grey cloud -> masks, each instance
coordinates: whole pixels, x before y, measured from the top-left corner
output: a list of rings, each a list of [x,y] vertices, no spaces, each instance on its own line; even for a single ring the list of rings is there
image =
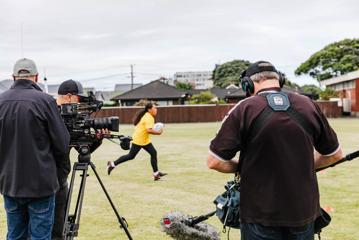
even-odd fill
[[[42,72],[46,70],[49,80],[55,82],[61,81],[65,78],[75,77],[79,79],[94,78],[108,75],[129,72],[129,64],[135,64],[135,71],[149,73],[154,75],[138,75],[137,79],[145,82],[160,74],[168,76],[176,71],[191,70],[212,70],[215,63],[228,61],[239,58],[254,61],[260,59],[267,59],[280,66],[294,79],[293,72],[296,66],[327,44],[348,37],[358,37],[357,27],[359,7],[355,0],[336,1],[332,0],[323,1],[297,0],[290,1],[278,0],[271,1],[217,0],[141,0],[108,0],[100,2],[94,0],[60,1],[37,0],[31,1],[22,0],[14,1],[0,0],[2,9],[0,17],[0,79],[7,78],[11,72],[13,62],[21,56],[20,37],[21,24],[23,28],[23,54],[36,60]],[[110,85],[115,79],[102,79],[105,84]],[[128,81],[125,74],[117,81]],[[313,80],[298,78],[299,81],[315,82]]]

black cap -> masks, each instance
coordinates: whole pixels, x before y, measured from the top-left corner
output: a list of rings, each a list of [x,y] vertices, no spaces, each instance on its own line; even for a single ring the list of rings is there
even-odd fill
[[[272,72],[278,73],[278,72],[274,66],[269,62],[265,61],[259,61],[252,64],[242,73],[242,77],[249,77],[253,75],[258,73],[267,71]]]
[[[65,95],[70,93],[70,94],[82,96],[86,96],[84,93],[82,85],[80,82],[70,79],[71,80],[67,80],[60,84],[59,88],[58,89],[58,94],[61,95]]]

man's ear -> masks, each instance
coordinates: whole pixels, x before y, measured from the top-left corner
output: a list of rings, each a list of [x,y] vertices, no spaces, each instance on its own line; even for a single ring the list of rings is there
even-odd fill
[[[38,80],[38,75],[39,74],[35,75],[35,81],[37,84]]]
[[[14,82],[16,79],[14,75],[13,75],[12,75]]]

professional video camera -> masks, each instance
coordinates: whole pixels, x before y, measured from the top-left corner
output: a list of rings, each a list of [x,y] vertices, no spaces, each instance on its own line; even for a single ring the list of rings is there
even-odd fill
[[[107,129],[113,131],[118,132],[119,128],[119,118],[115,116],[100,118],[96,118],[92,117],[92,114],[100,110],[103,106],[103,102],[96,99],[94,93],[90,92],[88,97],[80,96],[80,103],[75,103],[65,104],[61,105],[60,110],[63,119],[68,130],[70,134],[71,138],[70,146],[79,147],[79,146],[90,145],[97,141],[96,134],[96,130]],[[117,138],[120,140],[120,145],[122,149],[127,150],[129,149],[131,138],[123,135],[108,134],[103,136],[108,139]]]
[[[78,162],[74,163],[69,189],[66,206],[66,211],[63,235],[63,240],[72,240],[77,236],[80,225],[80,217],[85,190],[86,180],[89,175],[88,172],[88,167],[90,166],[102,188],[117,218],[121,228],[124,230],[129,240],[133,240],[128,230],[126,219],[120,216],[101,179],[96,170],[96,167],[91,160],[91,147],[101,143],[101,142],[97,135],[102,129],[106,129],[110,131],[114,131],[118,132],[119,128],[119,118],[114,116],[101,118],[96,118],[91,115],[100,110],[103,105],[102,101],[96,100],[95,96],[91,91],[87,97],[79,96],[80,100],[79,103],[65,104],[61,105],[60,110],[61,115],[70,134],[71,138],[70,143],[70,147],[75,147],[79,154],[78,157]],[[117,144],[119,144],[111,139],[119,139],[121,148],[127,151],[130,147],[131,137],[122,135],[108,134],[104,134],[103,137]],[[80,172],[81,182],[74,212],[70,213],[73,192],[76,174],[78,172]]]

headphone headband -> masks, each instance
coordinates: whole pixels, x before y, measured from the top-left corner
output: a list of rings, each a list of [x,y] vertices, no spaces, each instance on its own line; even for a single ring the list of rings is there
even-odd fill
[[[241,77],[241,84],[243,91],[245,91],[247,96],[249,96],[254,93],[254,86],[253,81],[249,78],[255,74],[262,72],[267,72],[265,71],[277,73],[279,76],[279,84],[281,88],[282,88],[285,82],[285,79],[282,73],[278,71],[277,70],[270,62],[264,61],[259,61],[250,65],[246,70],[242,72]]]
[[[270,72],[274,72],[278,74],[280,74],[272,64],[268,62],[264,61],[259,61],[257,62],[252,64],[244,71],[242,73],[241,77],[249,77],[253,75],[258,73],[267,71]]]

